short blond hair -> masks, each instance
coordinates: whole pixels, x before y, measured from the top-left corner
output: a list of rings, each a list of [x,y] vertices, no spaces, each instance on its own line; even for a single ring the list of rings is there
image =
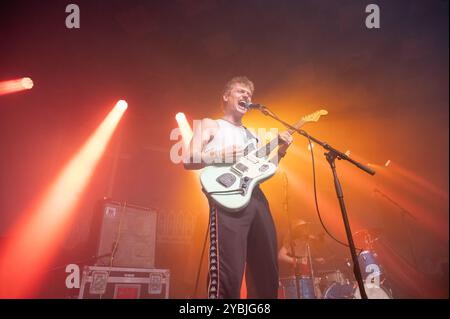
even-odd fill
[[[249,80],[246,76],[238,76],[234,77],[226,83],[226,84],[223,91],[223,95],[225,95],[229,93],[234,85],[236,84],[240,84],[246,87],[250,90],[252,95],[253,95],[254,90],[254,86],[253,82]]]

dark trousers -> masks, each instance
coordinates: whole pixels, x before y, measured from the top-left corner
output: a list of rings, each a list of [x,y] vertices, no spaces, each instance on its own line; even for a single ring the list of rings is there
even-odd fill
[[[237,212],[228,212],[210,202],[210,236],[209,269],[208,298],[215,298],[236,299],[240,298],[240,291],[244,270],[246,268],[246,281],[248,298],[276,299],[278,290],[277,238],[273,220],[270,211],[268,203],[262,191],[257,187],[253,192],[250,203],[244,210]]]

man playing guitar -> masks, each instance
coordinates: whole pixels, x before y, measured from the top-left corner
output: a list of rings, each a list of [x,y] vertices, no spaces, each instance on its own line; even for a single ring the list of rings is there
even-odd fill
[[[277,244],[276,233],[268,202],[258,186],[253,189],[250,202],[245,208],[237,212],[230,212],[220,207],[210,200],[210,238],[208,298],[239,298],[244,269],[246,270],[247,291],[249,298],[277,298],[278,286],[278,279]],[[254,84],[246,77],[235,77],[226,84],[222,98],[224,116],[220,119],[214,120],[207,118],[203,119],[199,128],[194,129],[193,136],[189,148],[189,155],[184,163],[185,169],[200,169],[210,164],[227,163],[235,161],[244,155],[244,147],[250,140],[256,138],[242,125],[242,119],[248,110],[242,102],[250,102],[254,91]],[[287,132],[278,134],[279,143],[278,154],[279,158],[283,157],[292,141],[292,136]]]

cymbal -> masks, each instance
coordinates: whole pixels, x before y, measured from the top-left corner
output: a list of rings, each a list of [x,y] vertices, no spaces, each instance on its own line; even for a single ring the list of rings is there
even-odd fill
[[[383,232],[383,229],[379,228],[369,228],[367,229],[362,229],[354,233],[353,237],[356,244],[365,250],[373,250],[374,248],[374,244],[379,238]]]
[[[372,228],[362,229],[355,232],[353,236],[357,237],[362,236],[366,236],[373,237],[376,238],[372,240],[376,240],[384,231],[384,229],[378,227],[374,227]]]
[[[324,233],[318,235],[302,234],[294,234],[292,238],[294,240],[298,240],[306,244],[307,243],[316,244],[322,245],[324,242]]]
[[[310,233],[311,229],[310,229],[313,223],[311,222],[306,222],[302,220],[301,221],[295,222],[292,226],[292,230],[293,234],[299,233],[303,234]]]
[[[299,220],[294,222],[293,221],[292,226],[294,228],[296,227],[309,226],[313,224],[312,222],[308,222],[303,220]]]

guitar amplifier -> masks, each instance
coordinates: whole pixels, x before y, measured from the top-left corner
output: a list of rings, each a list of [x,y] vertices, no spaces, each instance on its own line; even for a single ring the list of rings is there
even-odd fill
[[[107,199],[102,202],[100,214],[97,218],[96,227],[94,227],[98,243],[97,247],[96,256],[99,256],[95,263],[96,266],[107,266],[137,268],[145,268],[149,269],[155,267],[156,232],[157,232],[157,214],[155,210],[148,208],[130,204],[118,202]]]
[[[92,266],[84,266],[78,299],[169,299],[170,277],[170,271],[167,269],[153,269],[131,268],[108,267]]]

